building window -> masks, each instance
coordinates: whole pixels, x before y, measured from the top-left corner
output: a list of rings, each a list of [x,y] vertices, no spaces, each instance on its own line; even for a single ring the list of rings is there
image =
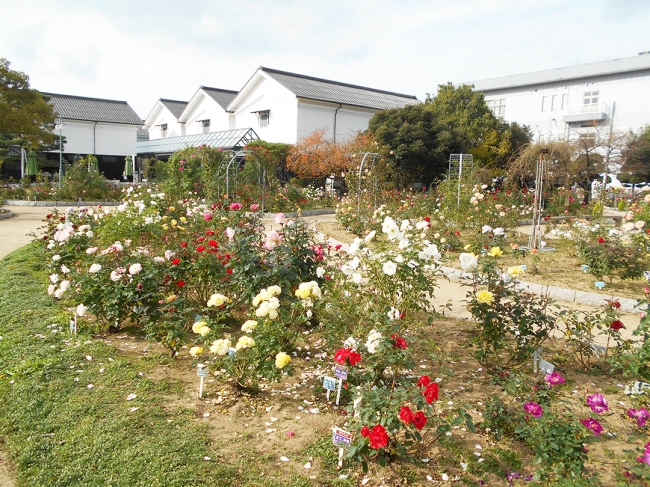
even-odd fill
[[[599,100],[599,91],[584,92],[583,103],[583,111],[596,111],[598,106]]]
[[[548,98],[547,96],[543,96],[542,98],[542,102],[541,111],[543,112],[548,111]]]
[[[551,111],[554,111],[558,109],[557,102],[557,95],[552,95],[551,102]]]
[[[258,112],[258,116],[259,124],[260,127],[266,127],[269,125],[270,111],[271,110],[265,110],[267,111],[262,111]]]
[[[496,100],[490,100],[486,101],[488,108],[492,111],[495,116],[500,117],[505,117],[506,99],[498,99]]]
[[[210,119],[205,119],[207,120],[199,120],[200,125],[201,123],[203,133],[209,133],[210,131]]]
[[[568,108],[568,95],[566,94],[562,94],[561,109],[564,110]]]
[[[162,138],[167,136],[167,124],[160,124],[160,129]]]

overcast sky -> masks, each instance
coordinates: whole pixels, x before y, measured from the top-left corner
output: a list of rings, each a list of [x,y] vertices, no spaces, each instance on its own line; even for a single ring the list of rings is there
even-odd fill
[[[417,96],[421,101],[446,81],[462,82],[632,56],[650,49],[650,0],[327,0],[315,2],[309,0],[153,1],[123,0],[0,0],[3,16],[0,32],[0,57],[8,58],[14,69],[28,73],[33,87],[43,91],[128,101],[141,118],[146,118],[158,97],[188,101],[200,85],[239,90],[259,66],[283,70]]]

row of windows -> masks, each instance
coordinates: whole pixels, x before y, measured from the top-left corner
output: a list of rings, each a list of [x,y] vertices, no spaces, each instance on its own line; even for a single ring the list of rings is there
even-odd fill
[[[564,110],[568,108],[568,94],[562,94],[560,99],[558,95],[552,95],[550,98],[550,108],[549,105],[549,96],[542,96],[541,112],[549,111]],[[599,101],[599,91],[591,91],[583,93],[583,109],[593,109],[597,108]]]

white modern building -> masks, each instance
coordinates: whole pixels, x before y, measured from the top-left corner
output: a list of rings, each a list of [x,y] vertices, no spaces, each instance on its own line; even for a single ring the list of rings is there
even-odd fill
[[[261,139],[271,142],[295,143],[316,130],[323,129],[335,141],[340,142],[367,128],[370,120],[377,111],[390,108],[399,108],[419,102],[415,96],[401,94],[261,67],[260,66],[228,106],[228,111],[234,114],[236,128],[253,127]]]
[[[561,138],[573,139],[595,128],[622,133],[639,130],[650,123],[650,53],[642,53],[637,56],[549,70],[470,82],[476,90],[484,93],[486,101],[496,115],[508,121],[530,126],[537,141]]]
[[[104,173],[108,179],[121,179],[126,156],[137,154],[137,132],[144,122],[125,101],[121,101],[48,93],[43,93],[53,105],[59,122],[54,135],[66,138],[62,150],[63,158],[69,163],[93,153],[98,159],[100,172]],[[51,159],[58,159],[59,152],[49,154]]]

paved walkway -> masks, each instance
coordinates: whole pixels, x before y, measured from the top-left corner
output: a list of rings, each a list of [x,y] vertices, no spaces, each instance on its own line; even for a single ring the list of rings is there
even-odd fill
[[[17,249],[31,242],[33,238],[27,235],[32,232],[37,233],[42,225],[46,215],[51,212],[50,208],[38,207],[13,206],[9,208],[15,215],[11,218],[0,220],[0,259]]]

